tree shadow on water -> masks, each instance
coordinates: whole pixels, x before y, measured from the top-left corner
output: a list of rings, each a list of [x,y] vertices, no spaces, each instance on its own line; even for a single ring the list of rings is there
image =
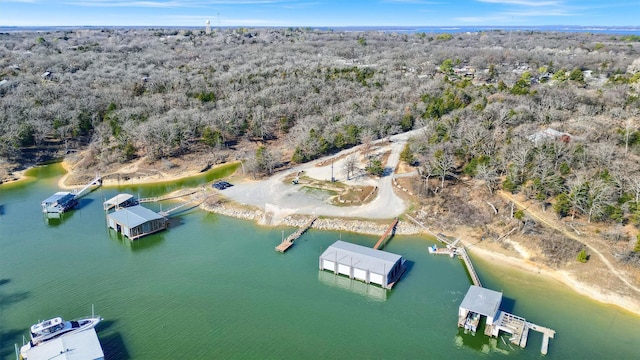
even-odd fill
[[[123,338],[121,334],[116,332],[105,336],[99,336],[102,346],[104,354],[104,359],[116,359],[125,360],[132,359],[128,351]]]
[[[29,292],[12,292],[10,293],[0,292],[0,310],[6,307],[22,301],[26,299],[29,295]],[[5,281],[1,284],[5,284],[11,281],[8,279],[2,279],[0,282]]]
[[[15,348],[14,344],[17,344],[18,348],[22,345],[23,336],[29,332],[25,330],[21,330],[13,329],[7,330],[3,330],[0,323],[0,358],[5,359],[11,359],[15,357]]]

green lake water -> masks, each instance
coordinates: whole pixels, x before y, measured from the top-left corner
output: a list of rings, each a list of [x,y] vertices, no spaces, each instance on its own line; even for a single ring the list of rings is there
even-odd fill
[[[420,236],[395,236],[385,249],[408,258],[408,271],[391,292],[318,270],[318,255],[337,239],[373,247],[377,237],[310,230],[285,254],[275,253],[274,248],[293,228],[268,228],[194,209],[173,216],[171,229],[131,242],[108,230],[101,202],[123,191],[144,197],[157,196],[186,184],[169,183],[150,186],[101,188],[82,198],[79,207],[60,218],[47,220],[41,212],[40,202],[57,190],[56,185],[62,171],[58,164],[31,170],[32,180],[0,186],[0,359],[15,359],[14,345],[28,335],[28,327],[38,320],[54,317],[76,318],[90,314],[92,305],[105,320],[96,328],[107,359],[411,359],[540,358],[541,334],[531,331],[526,350],[508,344],[508,338],[490,339],[481,334],[473,336],[457,328],[457,309],[471,282],[460,260],[427,254],[427,246],[433,242]],[[539,276],[485,262],[472,256],[483,285],[504,293],[503,308],[558,332],[550,344],[548,359],[639,359],[640,318],[617,308],[597,303],[574,293],[560,283]],[[211,180],[211,174],[188,182],[190,187]],[[148,205],[158,211],[160,204]]]

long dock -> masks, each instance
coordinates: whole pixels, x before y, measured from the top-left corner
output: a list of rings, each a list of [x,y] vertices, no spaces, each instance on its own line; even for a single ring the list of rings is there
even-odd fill
[[[529,332],[531,330],[539,332],[543,334],[543,339],[541,347],[541,353],[545,355],[548,353],[549,342],[555,335],[555,331],[549,328],[528,322],[523,318],[516,315],[500,311],[498,316],[493,323],[485,326],[485,335],[497,337],[500,331],[506,332],[512,335],[510,341],[514,344],[524,348],[527,344]],[[453,242],[449,241],[445,235],[434,233],[420,222],[409,215],[404,215],[417,225],[423,228],[437,239],[447,245],[446,249],[438,249],[434,246],[430,248],[430,252],[436,254],[454,254],[459,256],[463,261],[470,275],[473,284],[479,287],[482,287],[481,283],[466,250],[463,245],[455,247],[458,240]]]
[[[464,246],[459,246],[456,250],[457,255],[462,259],[471,277],[473,284],[477,286],[482,287],[481,283],[478,276],[468,255]]]
[[[555,331],[549,328],[544,327],[527,321],[523,318],[512,314],[501,311],[498,317],[492,326],[487,326],[485,335],[497,337],[500,331],[503,331],[511,334],[510,342],[522,348],[525,348],[527,344],[529,332],[531,330],[539,332],[543,334],[543,339],[541,347],[541,353],[545,355],[548,354],[549,340],[555,336]]]
[[[395,228],[398,223],[398,218],[396,218],[393,223],[389,226],[385,232],[374,246],[373,249],[377,249],[375,250],[381,249],[384,245],[390,234]]]
[[[160,211],[159,214],[162,216],[166,217],[171,213],[180,209],[186,206],[191,205],[194,207],[198,206],[204,202],[208,197],[203,195],[202,196],[198,196],[187,202],[179,205],[174,206],[174,207],[164,211]]]
[[[277,246],[275,248],[276,251],[283,253],[287,250],[293,245],[294,241],[298,239],[302,234],[308,230],[317,219],[317,216],[308,222],[302,227],[295,232],[290,235],[285,239]]]
[[[194,189],[190,189],[185,191],[181,192],[174,193],[162,196],[156,197],[142,198],[138,199],[138,203],[158,202],[182,197],[192,195],[202,190]]]
[[[102,177],[98,175],[81,189],[73,192],[74,194],[74,199],[78,199],[83,196],[84,196],[86,192],[94,186],[98,187],[102,185]]]
[[[548,350],[550,338],[554,338],[555,334],[555,330],[531,323],[527,323],[528,328],[535,331],[539,332],[543,334],[543,339],[541,347],[541,353],[545,355],[548,353]]]

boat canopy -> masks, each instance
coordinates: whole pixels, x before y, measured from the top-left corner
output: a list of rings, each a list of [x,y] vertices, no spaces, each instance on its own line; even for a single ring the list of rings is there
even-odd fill
[[[35,334],[43,332],[45,330],[47,330],[52,327],[56,327],[58,325],[62,324],[63,321],[61,317],[58,317],[40,322],[31,326],[31,332]]]

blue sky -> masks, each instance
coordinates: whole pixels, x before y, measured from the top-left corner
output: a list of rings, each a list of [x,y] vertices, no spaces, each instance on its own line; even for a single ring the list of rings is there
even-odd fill
[[[129,25],[146,26],[204,26],[206,20],[210,20],[213,27],[218,26],[334,26],[501,26],[567,25],[602,26],[640,26],[640,0],[425,0],[135,0],[0,0],[0,26],[125,26]]]

